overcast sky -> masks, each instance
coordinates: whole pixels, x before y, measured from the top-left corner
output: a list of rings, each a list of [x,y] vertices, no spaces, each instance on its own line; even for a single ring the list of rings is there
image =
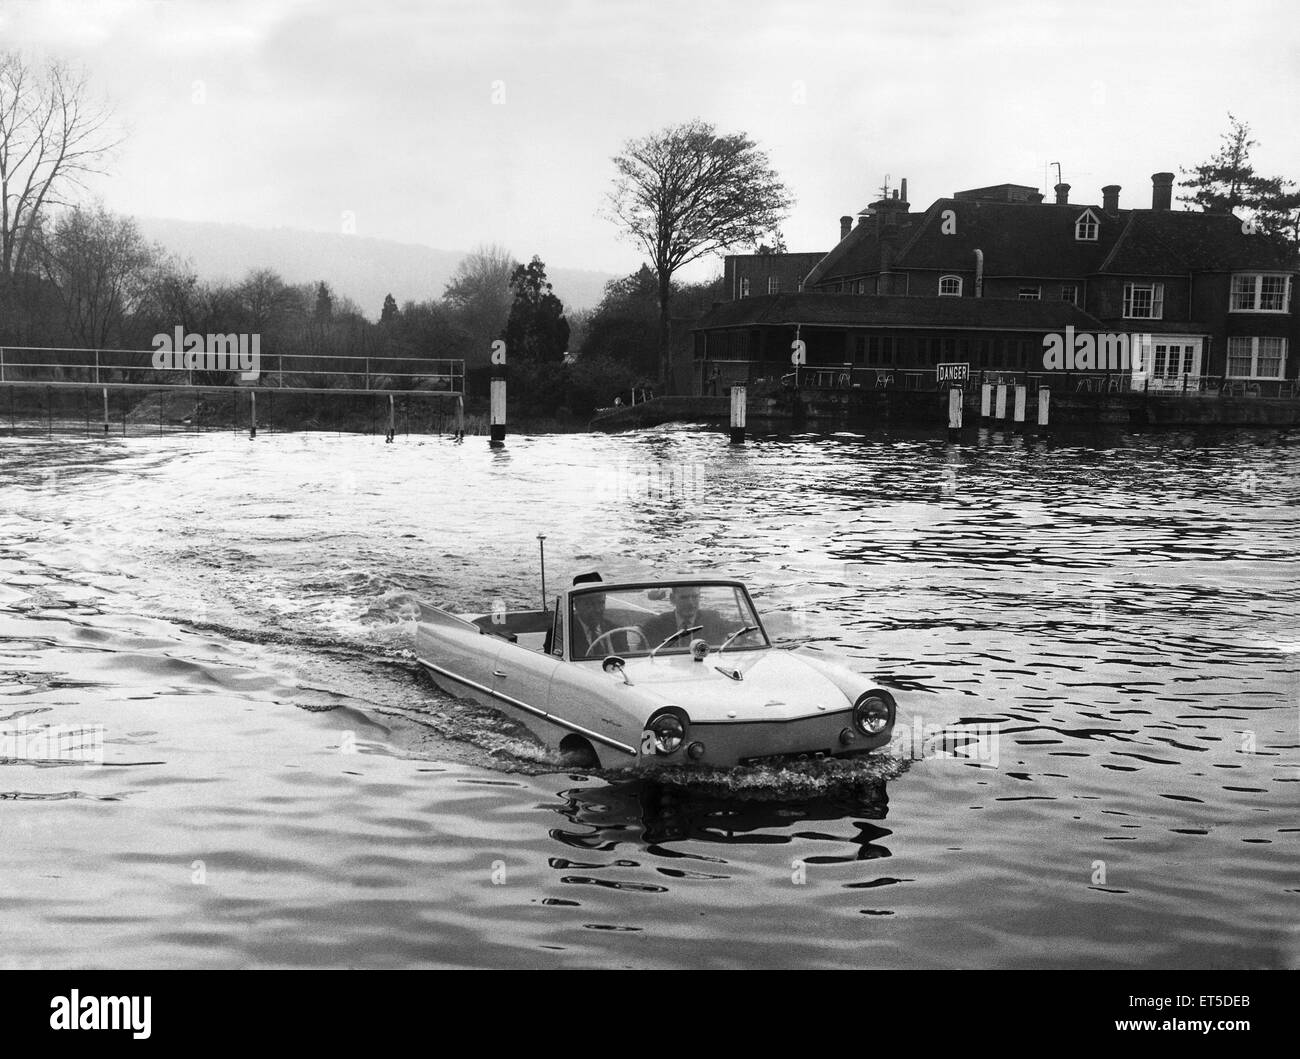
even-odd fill
[[[1230,111],[1253,126],[1256,169],[1300,179],[1300,20],[1293,0],[1056,3],[1001,0],[788,3],[765,0],[724,3],[707,0],[498,0],[365,0],[0,0],[0,47],[62,57],[85,66],[96,89],[112,100],[129,137],[95,190],[114,210],[151,216],[335,231],[351,213],[357,233],[456,250],[499,241],[523,259],[536,253],[550,264],[629,273],[643,258],[599,213],[613,174],[610,159],[627,139],[695,116],[756,138],[797,200],[784,232],[790,250],[825,250],[838,238],[838,216],[864,207],[885,178],[907,177],[914,209],[961,188],[1011,181],[1050,189],[1059,160],[1074,201],[1098,202],[1102,184],[1122,184],[1121,206],[1149,206],[1151,173],[1202,162],[1216,149]],[[494,103],[494,82],[504,83],[504,102]]]

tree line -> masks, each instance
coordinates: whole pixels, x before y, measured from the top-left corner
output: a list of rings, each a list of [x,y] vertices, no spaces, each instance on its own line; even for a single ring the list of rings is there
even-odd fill
[[[0,52],[0,345],[142,350],[150,347],[153,335],[172,331],[259,334],[264,359],[345,372],[348,357],[382,359],[393,376],[429,374],[431,359],[464,360],[470,396],[486,395],[494,345],[504,341],[512,407],[526,416],[583,415],[634,389],[671,387],[674,361],[689,357],[689,323],[721,296],[721,280],[681,285],[675,275],[693,260],[767,242],[784,249],[779,226],[793,201],[757,144],[743,133],[723,134],[698,119],[628,141],[613,159],[614,181],[606,202],[607,217],[646,254],[646,265],[607,285],[601,303],[591,311],[567,312],[538,256],[523,264],[500,246],[482,246],[464,258],[440,296],[398,304],[390,293],[373,321],[358,305],[334,292],[326,279],[292,284],[270,269],[253,268],[239,281],[206,280],[163,247],[145,241],[133,220],[81,199],[85,178],[100,171],[117,142],[107,105],[95,101],[84,78],[56,61],[34,68],[15,52]],[[1300,200],[1294,180],[1257,174],[1250,162],[1250,129],[1230,114],[1230,130],[1212,159],[1185,172],[1183,201],[1206,211],[1234,211],[1256,222],[1266,237],[1300,247]]]

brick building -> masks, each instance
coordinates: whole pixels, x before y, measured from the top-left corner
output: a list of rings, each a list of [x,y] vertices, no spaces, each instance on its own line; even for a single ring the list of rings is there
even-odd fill
[[[840,239],[828,253],[740,255],[726,258],[727,296],[695,325],[696,376],[705,377],[704,360],[717,362],[727,382],[787,372],[795,335],[806,345],[808,365],[871,372],[854,385],[897,382],[889,375],[928,372],[939,362],[968,362],[973,370],[1044,371],[1044,339],[1060,334],[1142,335],[1147,355],[1141,372],[1124,385],[1290,395],[1297,377],[1296,344],[1300,334],[1293,298],[1297,262],[1291,254],[1230,215],[1171,210],[1173,173],[1156,173],[1148,208],[1120,208],[1120,187],[1104,186],[1100,203],[1070,203],[1068,183],[1057,185],[1052,203],[1030,186],[1005,184],[959,192],[913,214],[903,187],[840,222]]]

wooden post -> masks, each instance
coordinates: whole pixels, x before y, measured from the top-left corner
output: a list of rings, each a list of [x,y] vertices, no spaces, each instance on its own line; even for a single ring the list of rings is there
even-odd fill
[[[731,417],[730,440],[732,444],[744,443],[746,426],[746,385],[732,385],[731,390]]]
[[[949,440],[955,440],[959,437],[962,426],[964,391],[956,386],[949,389],[948,411],[949,415]]]
[[[995,418],[999,420],[1005,420],[1006,416],[1006,406],[1007,388],[1005,384],[999,383],[996,388]]]
[[[395,406],[394,395],[389,393],[389,428],[385,439],[386,443],[393,443],[395,436]]]
[[[989,418],[991,411],[991,401],[992,385],[984,382],[981,386],[981,395],[980,416],[983,420]]]
[[[490,447],[503,447],[506,431],[506,409],[507,405],[506,380],[502,378],[493,378],[490,382]]]
[[[464,428],[464,406],[463,395],[458,395],[457,400],[455,418],[455,431],[457,440],[463,440]]]
[[[1021,432],[1024,428],[1026,411],[1027,389],[1026,385],[1016,385],[1014,389],[1013,429]]]
[[[256,438],[257,428],[256,393],[254,390],[250,390],[251,405],[250,414],[250,439]]]
[[[105,385],[102,390],[103,404],[103,429],[106,436],[110,428],[110,414],[108,389]],[[95,373],[98,375],[98,366]]]
[[[1040,388],[1038,392],[1038,411],[1037,424],[1040,431],[1044,432],[1048,429],[1049,419],[1050,390],[1046,388]]]

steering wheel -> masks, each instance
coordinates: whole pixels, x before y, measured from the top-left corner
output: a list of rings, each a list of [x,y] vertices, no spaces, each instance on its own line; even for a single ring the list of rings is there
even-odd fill
[[[627,626],[612,629],[600,635],[588,646],[585,656],[589,658],[594,656],[595,649],[601,642],[611,638],[618,633],[635,633],[641,641],[642,647],[639,649],[645,649],[650,646],[646,637],[638,626]],[[610,648],[611,654],[613,650],[611,639]]]

